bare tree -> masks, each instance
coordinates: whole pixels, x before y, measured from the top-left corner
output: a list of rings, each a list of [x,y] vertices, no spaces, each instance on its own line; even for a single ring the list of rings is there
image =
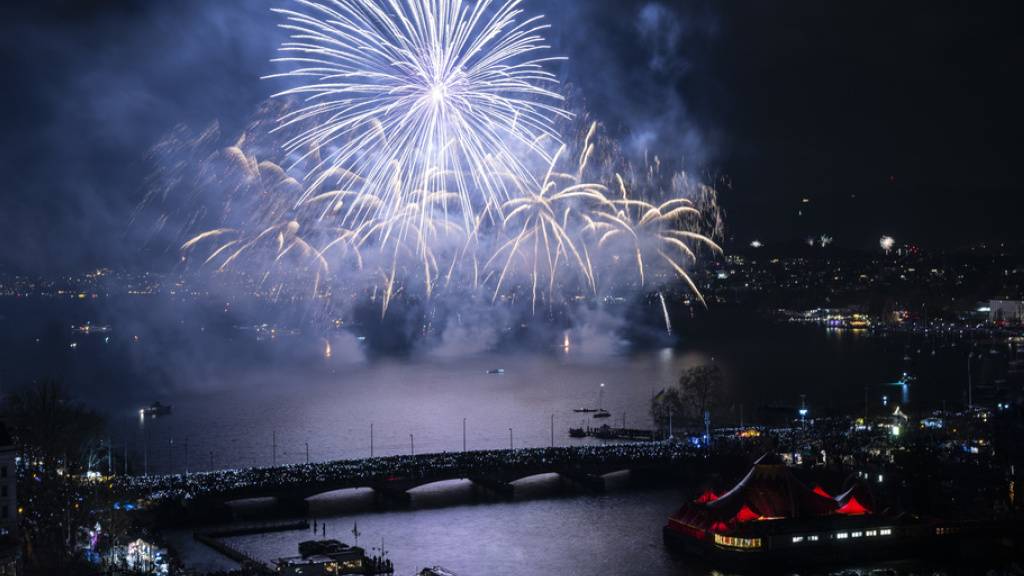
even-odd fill
[[[651,415],[658,428],[664,428],[672,417],[676,423],[686,420],[693,422],[701,422],[705,411],[714,408],[721,399],[722,376],[720,368],[715,363],[688,368],[682,371],[676,385],[661,391],[651,400]]]

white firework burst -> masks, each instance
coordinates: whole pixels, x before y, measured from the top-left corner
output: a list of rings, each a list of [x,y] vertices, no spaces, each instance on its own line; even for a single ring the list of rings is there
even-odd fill
[[[302,10],[278,9],[291,36],[280,48],[283,56],[275,60],[293,68],[275,76],[300,81],[277,95],[302,97],[302,104],[282,118],[280,128],[296,133],[283,144],[295,163],[304,165],[310,191],[327,185],[380,196],[375,214],[362,209],[351,216],[357,220],[389,217],[409,203],[403,193],[455,192],[453,204],[442,206],[442,213],[457,212],[468,227],[484,206],[499,206],[515,194],[512,182],[532,182],[531,160],[549,161],[544,145],[558,140],[553,127],[554,120],[570,115],[561,108],[562,97],[552,90],[558,83],[545,64],[561,58],[549,57],[542,33],[547,27],[542,16],[524,17],[519,0],[333,0],[322,2],[296,0]],[[403,182],[421,182],[427,190],[413,191],[387,186],[393,164],[404,167]]]

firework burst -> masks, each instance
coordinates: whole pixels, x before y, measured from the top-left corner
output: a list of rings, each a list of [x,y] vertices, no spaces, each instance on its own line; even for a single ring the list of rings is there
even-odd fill
[[[304,10],[278,9],[292,38],[281,46],[282,56],[275,61],[292,68],[274,76],[300,82],[276,95],[303,98],[303,105],[283,116],[279,129],[299,131],[283,144],[296,165],[304,164],[310,191],[329,185],[380,197],[380,204],[349,214],[357,220],[386,219],[409,204],[409,189],[390,186],[395,165],[403,169],[402,181],[421,183],[429,193],[450,191],[440,209],[460,215],[465,227],[472,227],[480,209],[499,207],[517,193],[510,180],[534,184],[528,157],[549,158],[539,142],[556,137],[552,120],[569,115],[560,107],[562,97],[551,90],[557,81],[544,65],[557,58],[544,55],[548,47],[541,34],[547,27],[538,17],[523,18],[519,0],[464,2],[460,0],[388,0],[337,0],[327,3],[297,0]]]
[[[699,221],[704,215],[688,192],[696,184],[684,172],[672,174],[668,190],[656,190],[660,196],[668,195],[669,199],[659,202],[631,195],[626,179],[617,172],[614,177],[620,196],[609,200],[591,215],[586,215],[587,223],[585,229],[597,235],[597,248],[609,253],[612,260],[630,262],[641,287],[647,285],[651,269],[660,264],[665,265],[687,284],[696,297],[704,304],[703,297],[686,269],[689,264],[696,262],[699,245],[721,254],[721,249],[712,237],[700,231]],[[660,171],[660,163],[656,160],[646,171],[648,186],[657,179]],[[707,187],[696,185],[700,192],[708,193]]]
[[[700,302],[703,298],[689,271],[704,249],[720,254],[721,223],[714,190],[680,171],[664,170],[658,159],[634,169],[609,142],[600,140],[597,122],[570,124],[583,128],[563,145],[552,120],[568,120],[545,65],[541,19],[523,17],[519,0],[466,2],[459,0],[336,0],[326,3],[297,0],[299,10],[279,10],[291,35],[278,61],[293,68],[279,76],[300,83],[284,91],[240,139],[210,155],[190,154],[184,166],[198,165],[202,177],[195,189],[214,188],[224,194],[223,215],[208,227],[202,215],[192,215],[185,226],[189,239],[180,245],[184,260],[220,271],[239,269],[279,293],[286,280],[268,280],[275,271],[311,283],[314,296],[373,294],[384,316],[400,294],[427,301],[449,291],[495,302],[528,298],[533,313],[542,300],[552,305],[588,294],[598,296],[622,288],[655,292],[680,278]],[[203,146],[217,138],[203,134]]]

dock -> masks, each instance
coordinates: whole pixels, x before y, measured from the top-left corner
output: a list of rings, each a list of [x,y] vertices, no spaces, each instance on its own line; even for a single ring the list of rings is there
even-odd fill
[[[619,427],[612,427],[608,425],[603,425],[599,427],[569,428],[569,436],[577,438],[588,437],[592,437],[600,439],[613,439],[639,441],[654,441],[658,439],[656,431],[647,429],[643,429]]]
[[[261,574],[275,574],[275,570],[265,562],[261,561],[226,543],[223,539],[234,537],[277,532],[309,529],[309,521],[304,520],[255,524],[226,527],[219,529],[196,531],[193,534],[194,539],[247,568]]]

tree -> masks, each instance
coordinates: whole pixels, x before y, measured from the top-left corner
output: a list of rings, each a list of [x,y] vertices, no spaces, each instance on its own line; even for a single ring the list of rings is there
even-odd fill
[[[713,408],[720,401],[722,379],[721,370],[716,364],[693,367],[683,370],[676,385],[661,391],[651,400],[651,416],[660,430],[668,425],[670,413],[676,424],[680,421],[702,422],[704,412]]]
[[[72,399],[61,383],[55,380],[40,380],[9,398],[6,411],[11,420],[17,440],[23,451],[35,461],[43,463],[45,469],[63,468],[70,474],[81,473],[85,468],[89,456],[101,441],[105,425],[103,417]]]
[[[710,364],[693,367],[682,372],[679,378],[678,384],[685,403],[689,409],[688,413],[694,418],[702,421],[704,413],[712,409],[720,400],[722,377],[720,367],[716,364]]]
[[[13,435],[22,455],[22,464],[19,468],[18,498],[22,509],[19,519],[26,555],[27,574],[83,574],[83,561],[75,552],[73,542],[78,527],[92,525],[95,521],[91,513],[99,507],[95,487],[81,481],[101,441],[104,429],[104,418],[72,400],[60,383],[53,380],[41,380],[9,398],[5,407],[6,415],[13,426]]]
[[[670,387],[661,391],[652,399],[650,411],[653,420],[659,430],[665,430],[669,425],[670,419],[674,419],[674,423],[678,423],[684,418],[685,412],[685,406],[682,397],[677,387]]]

